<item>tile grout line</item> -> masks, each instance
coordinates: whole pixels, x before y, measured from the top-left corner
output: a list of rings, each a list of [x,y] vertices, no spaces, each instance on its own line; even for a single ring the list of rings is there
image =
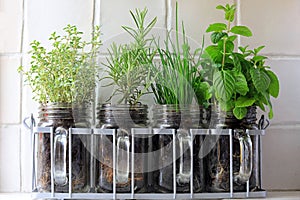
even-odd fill
[[[20,64],[22,67],[24,56],[23,58],[24,48],[24,44],[25,40],[24,35],[25,37],[25,31],[26,9],[26,5],[27,1],[25,0],[23,0],[22,3],[22,25],[20,51],[21,51],[20,60]],[[23,190],[23,165],[22,160],[21,158],[23,145],[22,144],[22,130],[23,129],[19,128],[19,148],[19,155],[20,175],[20,186],[19,191],[22,192]],[[23,113],[23,90],[23,77],[24,76],[20,75],[20,95],[20,112],[19,121],[21,125]]]

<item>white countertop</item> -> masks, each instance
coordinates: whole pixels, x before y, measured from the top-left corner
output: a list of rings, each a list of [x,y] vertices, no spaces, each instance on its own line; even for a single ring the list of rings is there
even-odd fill
[[[300,191],[290,191],[288,192],[268,192],[268,194],[267,198],[264,199],[268,200],[272,200],[274,199],[279,200],[277,199],[284,200],[300,200]],[[0,193],[0,200],[31,200],[31,194],[29,193]],[[254,200],[256,199],[252,199],[250,200]],[[259,200],[261,200],[260,198]]]

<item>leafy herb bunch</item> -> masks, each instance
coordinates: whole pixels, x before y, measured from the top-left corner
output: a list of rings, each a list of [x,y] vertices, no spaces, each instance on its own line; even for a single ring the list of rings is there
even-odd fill
[[[204,58],[202,64],[203,69],[202,73],[209,79],[213,81],[212,82],[215,97],[223,111],[228,111],[233,110],[233,113],[236,118],[241,119],[246,115],[248,106],[258,106],[265,112],[265,107],[269,107],[269,118],[271,119],[273,116],[272,104],[270,98],[273,97],[278,97],[279,91],[279,82],[275,73],[271,71],[270,67],[265,64],[267,57],[261,55],[260,52],[265,46],[261,46],[253,50],[249,50],[248,46],[244,47],[240,46],[238,47],[239,51],[235,51],[235,43],[238,36],[252,37],[252,33],[248,27],[244,26],[231,26],[234,19],[236,9],[235,5],[227,5],[225,6],[219,5],[216,8],[224,11],[227,24],[223,23],[216,23],[209,25],[206,31],[207,32],[211,33],[211,39],[212,45],[208,46],[205,50]],[[209,70],[213,73],[208,73]]]
[[[142,10],[136,9],[135,12],[130,11],[131,15],[136,27],[134,28],[127,26],[121,26],[134,39],[132,43],[116,45],[114,42],[109,50],[109,56],[106,64],[108,76],[107,76],[102,79],[108,79],[112,82],[105,86],[115,85],[116,87],[112,95],[109,100],[114,96],[121,95],[121,97],[118,102],[132,105],[137,104],[142,96],[149,93],[149,89],[153,80],[153,59],[156,53],[155,49],[152,45],[154,39],[147,36],[156,23],[157,19],[155,16],[147,25],[145,22],[148,10],[146,8]]]
[[[172,32],[169,32],[164,42],[164,47],[161,47],[159,41],[156,42],[158,52],[160,59],[160,66],[157,67],[158,73],[155,83],[152,84],[152,88],[155,98],[156,103],[161,104],[167,104],[186,105],[194,103],[192,98],[196,98],[198,105],[208,105],[208,102],[211,97],[210,86],[202,77],[199,72],[201,53],[202,55],[202,48],[198,48],[192,51],[186,34],[183,22],[182,23],[182,33],[179,33],[178,16],[178,5],[176,2],[176,19],[175,42],[173,42]]]
[[[62,103],[89,103],[92,101],[95,85],[95,76],[99,67],[95,60],[98,51],[101,45],[100,34],[100,29],[98,26],[94,27],[91,40],[88,42],[82,40],[83,33],[78,30],[76,26],[72,25],[68,25],[63,29],[66,34],[62,36],[53,31],[49,39],[52,43],[52,49],[48,51],[40,42],[35,40],[30,44],[31,48],[30,52],[31,56],[30,68],[26,72],[24,66],[20,66],[18,70],[21,74],[25,75],[25,80],[32,88],[34,95],[33,99],[41,103],[47,103],[51,102]]]

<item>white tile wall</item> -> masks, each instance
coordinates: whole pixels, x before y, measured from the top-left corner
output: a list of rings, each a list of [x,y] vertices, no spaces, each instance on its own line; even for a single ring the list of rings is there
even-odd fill
[[[300,186],[300,153],[300,126],[292,126],[290,127],[285,127],[281,128],[279,127],[269,128],[265,136],[263,136],[263,166],[262,170],[263,176],[263,184],[264,188],[269,189],[277,190],[281,189],[286,190],[299,190]]]
[[[31,42],[32,40],[36,40],[40,41],[45,45],[49,44],[48,39],[51,33],[55,31],[61,34],[63,33],[62,29],[68,24],[75,25],[79,28],[78,29],[86,33],[84,37],[89,39],[92,27],[93,19],[93,0],[57,0],[45,1],[35,0],[26,1],[25,23],[26,38],[26,42]],[[26,48],[28,44],[25,44],[25,48]]]
[[[148,12],[146,20],[146,24],[150,22],[153,18],[157,16],[157,20],[153,34],[158,34],[163,35],[160,33],[164,32],[165,27],[166,15],[166,8],[165,1],[159,0],[141,0],[137,1],[133,0],[102,0],[100,13],[102,30],[103,32],[103,40],[104,44],[102,48],[101,47],[102,52],[105,52],[112,42],[121,43],[127,42],[132,39],[122,28],[123,25],[128,26],[135,28],[134,22],[130,14],[130,10],[134,12],[136,8],[143,10],[147,6]]]
[[[32,95],[28,87],[21,87],[20,78],[16,71],[20,63],[20,51],[22,51],[22,61],[27,67],[29,62],[27,52],[29,43],[34,39],[39,40],[48,47],[48,35],[54,31],[61,33],[61,29],[68,24],[74,24],[86,33],[90,32],[94,21],[102,26],[104,46],[102,50],[102,54],[112,41],[127,42],[128,38],[122,29],[121,25],[134,25],[128,10],[147,7],[149,11],[148,20],[157,15],[158,19],[156,32],[163,36],[165,27],[174,28],[175,20],[175,0],[72,0],[55,0],[49,1],[29,0],[1,0],[0,5],[0,152],[0,192],[25,191],[30,191],[30,172],[31,168],[28,155],[30,154],[30,138],[24,128],[19,128],[24,117],[37,112],[37,104],[31,100]],[[300,120],[298,100],[300,95],[298,79],[300,60],[300,27],[298,23],[300,19],[300,1],[296,0],[283,1],[279,0],[214,0],[210,1],[202,0],[178,0],[179,6],[179,19],[184,21],[187,35],[193,39],[196,47],[201,43],[202,35],[209,24],[223,20],[223,13],[215,8],[218,4],[237,2],[240,7],[238,15],[239,23],[251,27],[254,34],[253,38],[240,38],[243,45],[248,44],[252,47],[260,45],[266,45],[265,53],[272,57],[268,62],[279,76],[281,84],[280,97],[273,101],[275,116],[263,142],[264,163],[263,168],[265,189],[300,189],[299,142],[299,130]],[[99,99],[104,100],[111,92],[107,89],[99,91]],[[24,32],[22,32],[22,23],[24,19]],[[83,36],[87,39],[90,35]],[[94,2],[97,6],[95,10]]]
[[[15,124],[20,123],[20,76],[17,72],[17,68],[19,67],[20,63],[20,58],[16,57],[0,56],[0,112],[0,124]]]
[[[20,187],[21,182],[20,179],[20,131],[19,126],[0,126],[0,159],[1,163],[0,168],[0,192],[18,192]]]
[[[281,60],[269,60],[267,64],[273,68],[274,72],[278,75],[280,82],[280,87],[281,87],[278,99],[272,99],[274,110],[274,119],[272,120],[272,124],[277,125],[291,125],[296,123],[300,125],[300,106],[299,102],[300,96],[299,77],[300,71],[300,59],[296,60],[290,60],[285,59]]]
[[[23,0],[4,0],[6,1],[1,1],[0,6],[0,42],[0,53],[20,52],[21,48],[21,43],[22,25],[22,21],[23,9],[22,11],[23,4]]]
[[[269,54],[284,55],[300,55],[300,37],[299,39],[300,31],[299,21],[300,17],[300,0],[291,0],[287,1],[277,0],[266,0],[262,1],[258,0],[240,0],[241,8],[241,23],[245,24],[251,28],[255,37],[248,39],[242,40],[243,45],[250,44],[253,48],[262,45],[267,45],[264,52]]]

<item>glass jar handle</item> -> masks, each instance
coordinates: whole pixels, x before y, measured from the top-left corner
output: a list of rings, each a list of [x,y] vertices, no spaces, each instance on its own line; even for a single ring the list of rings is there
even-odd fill
[[[180,156],[179,161],[180,159],[179,168],[179,172],[177,175],[177,182],[180,184],[188,183],[190,182],[191,172],[191,161],[192,157],[191,152],[191,145],[192,145],[191,141],[191,137],[187,131],[183,130],[178,130],[177,135],[177,136],[179,140],[179,146]]]
[[[251,175],[252,171],[252,142],[250,136],[242,130],[235,130],[236,136],[238,138],[240,146],[240,169],[238,173],[234,175],[234,181],[241,184],[246,183],[249,179]]]
[[[67,172],[67,162],[66,158],[67,154],[67,144],[68,132],[65,128],[61,127],[57,127],[55,132],[54,139],[54,181],[56,185],[63,186],[67,184],[68,183]]]
[[[117,149],[116,168],[116,182],[119,183],[127,183],[129,180],[130,162],[129,164],[130,154],[130,142],[129,137],[127,131],[120,129],[118,130],[117,145]]]

